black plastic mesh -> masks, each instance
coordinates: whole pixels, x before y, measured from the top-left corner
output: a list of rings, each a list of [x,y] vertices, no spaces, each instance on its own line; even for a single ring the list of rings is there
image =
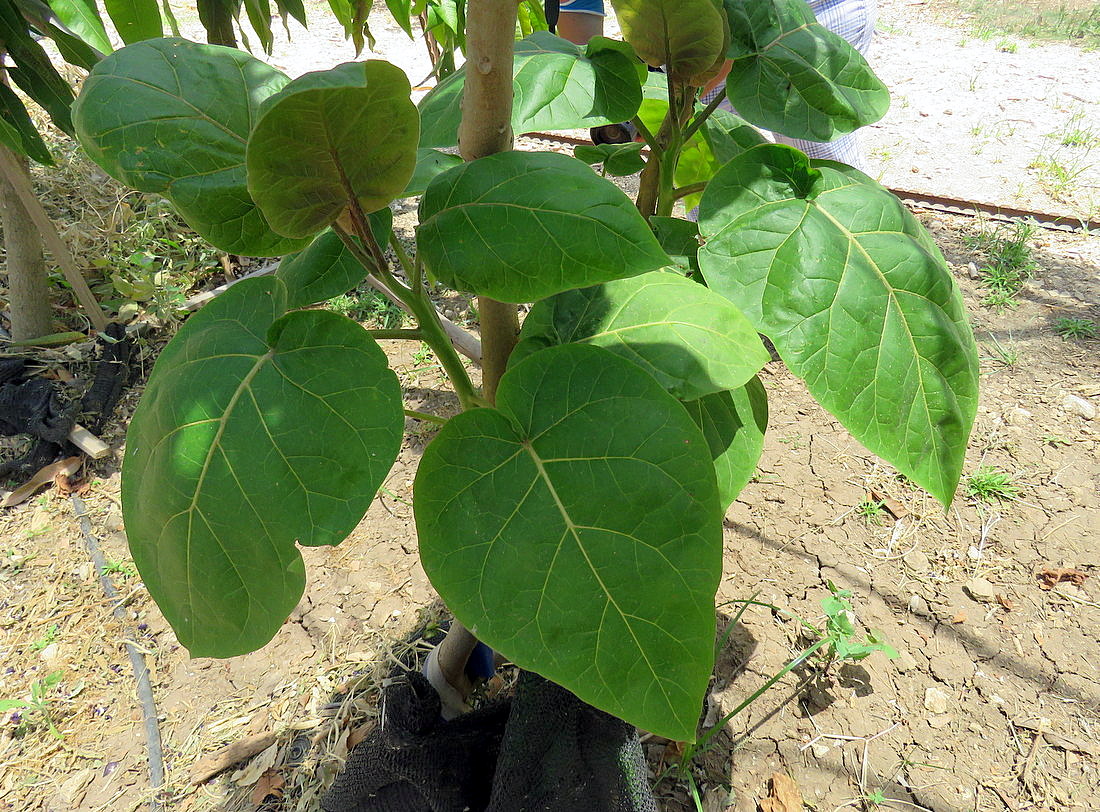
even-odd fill
[[[412,672],[384,691],[381,725],[351,753],[345,770],[321,803],[325,812],[602,812],[657,812],[656,803],[649,789],[645,762],[636,730],[620,720],[587,705],[557,685],[526,672],[521,675],[514,699],[501,701],[446,723],[439,718],[440,700],[423,676]]]

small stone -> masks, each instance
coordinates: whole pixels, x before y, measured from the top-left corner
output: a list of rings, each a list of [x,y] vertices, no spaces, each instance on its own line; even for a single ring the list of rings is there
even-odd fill
[[[112,510],[108,513],[104,523],[106,529],[112,532],[119,532],[124,530],[123,518],[121,512],[117,510]]]
[[[900,672],[904,673],[913,670],[917,665],[915,658],[907,651],[900,651],[898,657],[893,661],[896,669]]]
[[[945,712],[944,714],[932,716],[927,720],[930,727],[937,729],[945,727],[952,721],[953,717]]]
[[[1011,426],[1028,426],[1033,420],[1033,414],[1028,410],[1020,407],[1016,407],[1007,411],[1004,416],[1005,423]]]
[[[810,746],[814,756],[820,759],[826,757],[831,749],[826,744],[816,743]]]
[[[1097,408],[1087,400],[1075,395],[1067,395],[1064,399],[1062,404],[1064,409],[1085,419],[1090,420],[1095,419],[1097,415]]]
[[[972,578],[963,585],[963,589],[973,600],[983,603],[989,603],[995,601],[996,597],[996,589],[992,583],[983,578]]]
[[[929,686],[925,692],[924,705],[927,710],[935,714],[945,714],[948,709],[949,696],[945,691],[933,686]]]
[[[922,597],[918,595],[912,595],[908,602],[908,610],[915,615],[922,617],[928,617],[930,613],[929,607],[927,601]]]
[[[931,563],[928,557],[924,553],[919,550],[911,550],[903,556],[903,560],[907,567],[920,574],[926,573],[931,570]]]
[[[982,276],[976,264],[972,260],[966,264],[967,273],[970,279],[975,280],[979,279]]]
[[[57,659],[59,652],[59,645],[56,643],[50,643],[41,650],[40,655],[41,659],[47,663]]]
[[[978,561],[982,558],[982,554],[980,550],[975,546],[971,545],[968,549],[967,553],[967,557],[972,561]]]

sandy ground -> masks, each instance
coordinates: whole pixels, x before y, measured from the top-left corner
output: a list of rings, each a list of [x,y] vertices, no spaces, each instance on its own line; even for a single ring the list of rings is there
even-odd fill
[[[988,464],[1009,472],[1020,492],[1013,500],[985,502],[961,492],[948,513],[858,446],[778,363],[763,370],[773,412],[759,472],[727,514],[725,574],[718,596],[720,630],[736,612],[727,602],[751,596],[818,623],[828,581],[851,589],[860,621],[883,630],[902,655],[894,662],[877,655],[802,685],[794,673],[733,721],[695,770],[709,809],[754,810],[774,770],[792,775],[811,809],[925,809],[946,812],[1100,809],[1100,683],[1094,657],[1100,643],[1100,365],[1097,340],[1065,341],[1052,330],[1058,317],[1100,319],[1100,247],[1095,237],[1040,231],[1030,240],[1038,267],[1013,310],[984,307],[974,270],[985,260],[972,238],[984,226],[964,217],[923,215],[964,290],[982,352],[982,397],[966,472]],[[311,810],[362,729],[376,717],[377,687],[398,640],[439,607],[418,562],[410,505],[412,473],[431,432],[412,422],[399,461],[359,529],[339,548],[305,550],[309,577],[306,597],[271,646],[229,661],[189,660],[130,568],[119,507],[117,457],[95,468],[83,497],[128,614],[118,621],[100,589],[69,499],[52,491],[0,516],[0,653],[0,698],[21,698],[49,674],[61,674],[46,703],[60,739],[39,727],[18,738],[10,713],[0,720],[0,810],[130,810],[144,807],[150,796],[142,721],[123,641],[136,642],[151,667],[167,770],[166,807],[173,810]],[[1021,43],[1014,54],[928,22],[920,4],[886,2],[873,62],[896,94],[894,110],[866,134],[872,173],[899,187],[1054,211],[1096,194],[1097,175],[1086,173],[1061,200],[1046,191],[1033,164],[1038,154],[1070,149],[1056,137],[1081,110],[1085,127],[1100,127],[1100,54]],[[716,667],[710,705],[727,711],[776,672],[802,644],[795,622],[755,607],[741,616]],[[417,346],[394,342],[391,353],[410,408],[446,414],[456,407],[432,362],[414,355]],[[293,74],[352,57],[334,26],[317,25],[272,59]],[[258,758],[197,787],[190,782],[197,763],[227,743],[270,733]],[[417,77],[427,74],[426,59],[405,37],[380,21],[378,50]],[[683,784],[665,780],[657,789],[666,810],[691,809]],[[889,498],[896,512],[867,519],[857,509],[871,495]],[[1052,568],[1074,569],[1084,577],[1046,589],[1039,574]],[[646,745],[655,768],[668,754],[669,743],[650,739]],[[458,296],[448,307],[462,318],[466,304]],[[120,446],[125,426],[105,438]],[[1012,133],[995,122],[1021,119]]]

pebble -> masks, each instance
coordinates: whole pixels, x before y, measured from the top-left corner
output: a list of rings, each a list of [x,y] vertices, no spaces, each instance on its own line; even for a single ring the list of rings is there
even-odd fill
[[[927,710],[935,714],[945,714],[948,709],[949,696],[945,691],[933,686],[929,686],[925,692],[924,705]]]
[[[59,652],[59,645],[56,643],[50,643],[41,650],[40,656],[43,661],[48,663],[57,659]]]
[[[918,595],[912,595],[908,602],[908,610],[914,614],[923,617],[928,617],[930,613],[927,601],[922,597]]]
[[[984,578],[972,578],[963,585],[963,589],[974,601],[985,603],[993,602],[996,598],[996,590],[993,584]]]
[[[1020,407],[1016,407],[1007,411],[1004,416],[1005,423],[1011,426],[1025,426],[1030,424],[1033,419],[1033,413],[1026,409]]]
[[[904,673],[913,670],[917,665],[915,658],[907,651],[900,651],[898,657],[893,661],[896,669],[900,672]]]
[[[1097,415],[1097,410],[1095,406],[1087,400],[1075,395],[1067,395],[1063,401],[1063,406],[1066,410],[1083,418],[1089,420],[1095,419]]]
[[[904,563],[911,569],[920,574],[926,573],[931,570],[931,563],[928,557],[924,553],[919,550],[911,550],[903,556]]]

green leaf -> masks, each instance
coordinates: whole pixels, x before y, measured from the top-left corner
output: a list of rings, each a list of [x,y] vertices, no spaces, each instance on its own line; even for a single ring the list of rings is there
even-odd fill
[[[766,393],[758,378],[754,376],[746,385],[732,391],[715,393],[684,404],[691,416],[700,427],[708,443],[716,470],[721,505],[725,509],[731,505],[755,472],[762,451],[768,416],[768,410]]]
[[[611,0],[625,40],[631,44],[641,59],[654,67],[663,67],[673,79],[701,84],[700,78],[709,78],[722,60],[729,36],[726,19],[713,0]]]
[[[881,119],[889,107],[889,91],[875,75],[861,54],[842,38],[818,23],[803,0],[754,0],[750,3],[724,0],[732,38],[727,54],[733,63],[726,81],[727,95],[737,112],[751,123],[792,137],[816,141],[828,141]]]
[[[270,0],[242,0],[249,21],[259,40],[264,53],[271,54],[274,41],[273,32],[271,26],[271,13]]]
[[[17,94],[4,84],[0,82],[0,140],[16,153],[25,155],[42,164],[51,166],[55,164],[47,146],[39,134],[25,107]]]
[[[104,0],[104,6],[119,35],[125,44],[131,44],[139,41],[161,37],[163,32],[159,7],[156,0]]]
[[[432,149],[418,148],[415,168],[411,179],[400,197],[411,197],[421,195],[425,190],[432,179],[447,170],[462,164],[463,160],[461,156],[442,152]]]
[[[302,75],[265,103],[247,146],[248,189],[277,232],[293,237],[312,236],[334,222],[350,205],[358,205],[366,213],[374,212],[400,196],[411,178],[417,159],[418,122],[416,109],[410,99],[411,87],[403,71],[386,61],[373,60]]]
[[[276,233],[248,194],[245,180],[245,145],[262,101],[289,82],[285,75],[241,51],[171,38],[147,41],[122,49],[103,60],[88,77],[73,108],[80,142],[92,160],[114,178],[140,191],[162,194],[169,199],[186,222],[212,244],[229,253],[257,256],[278,256],[303,248],[309,241],[289,239]]]
[[[707,187],[700,209],[700,230],[706,242],[698,257],[707,284],[733,301],[774,344],[792,372],[804,379],[812,395],[865,445],[948,506],[952,500],[976,410],[978,370],[975,345],[959,292],[936,245],[899,200],[862,173],[839,164],[809,161],[801,152],[785,146],[769,145],[752,148],[728,163]]]
[[[212,44],[228,47],[236,47],[236,38],[233,23],[239,13],[242,0],[196,0],[196,7],[200,22],[207,33],[207,41]]]
[[[86,43],[102,54],[108,54],[113,50],[94,0],[49,0],[49,6],[63,24]]]
[[[366,276],[368,272],[334,232],[326,230],[301,252],[288,256],[280,263],[275,275],[285,284],[288,291],[288,308],[298,308],[324,301],[344,293],[359,284]],[[386,245],[392,223],[392,212],[388,207],[372,214],[367,218],[380,245]]]
[[[414,16],[411,11],[411,0],[386,0],[386,5],[395,21],[406,33],[409,37],[413,37],[412,21]]]
[[[446,285],[507,302],[529,302],[575,287],[583,287],[656,269],[669,262],[646,223],[628,197],[612,183],[595,175],[589,167],[569,156],[552,153],[505,152],[464,164],[435,177],[421,199],[418,247],[427,269]]]
[[[608,175],[616,177],[622,177],[636,174],[644,168],[645,162],[640,153],[644,145],[640,143],[619,144],[579,145],[574,148],[574,156],[590,165],[602,165],[603,171]]]
[[[519,338],[523,345],[514,354],[521,358],[540,348],[570,343],[588,343],[608,349],[638,364],[676,398],[689,400],[744,385],[771,358],[751,324],[730,302],[704,286],[673,273],[655,272],[578,290],[570,290],[536,303],[526,318]]]
[[[547,349],[519,364],[501,378],[496,409],[474,409],[452,418],[426,449],[415,480],[414,507],[423,567],[445,603],[479,638],[517,664],[562,685],[584,701],[654,733],[677,740],[693,740],[712,665],[715,627],[713,599],[721,569],[721,521],[710,454],[700,433],[681,406],[635,365],[597,347],[574,345]]]
[[[697,223],[679,218],[654,215],[649,218],[649,223],[662,248],[669,256],[676,268],[686,275],[698,273],[698,264],[699,236]]]
[[[71,135],[73,131],[70,109],[73,99],[73,92],[68,82],[60,76],[42,46],[31,37],[27,22],[13,0],[0,0],[0,40],[8,58],[5,69],[9,78],[38,105],[46,110],[54,124],[64,132]]]
[[[633,60],[619,50],[604,46],[587,55],[585,49],[540,30],[516,43],[513,63],[514,95],[512,126],[515,133],[592,127],[628,121],[636,114],[641,100],[641,83]],[[421,147],[448,147],[457,145],[465,71],[461,69],[440,83],[420,101]]]
[[[269,278],[242,281],[192,316],[159,357],[128,432],[122,484],[123,509],[131,552],[147,588],[192,656],[234,656],[260,648],[275,634],[302,595],[305,568],[294,542],[309,546],[338,543],[357,525],[397,455],[403,432],[403,407],[399,384],[382,351],[365,330],[344,317],[322,310],[285,313],[285,291],[280,280]]]

